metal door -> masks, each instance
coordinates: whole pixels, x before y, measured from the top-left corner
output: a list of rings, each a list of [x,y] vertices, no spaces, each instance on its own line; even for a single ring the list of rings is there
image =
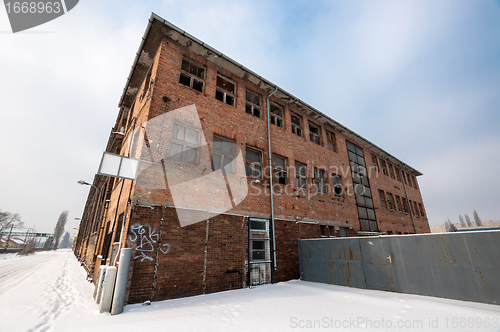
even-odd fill
[[[382,238],[368,238],[364,239],[360,239],[360,244],[362,255],[363,264],[365,272],[366,284],[368,289],[372,289],[394,291],[398,291],[397,282],[393,262],[393,257],[390,246],[390,242],[386,239]]]

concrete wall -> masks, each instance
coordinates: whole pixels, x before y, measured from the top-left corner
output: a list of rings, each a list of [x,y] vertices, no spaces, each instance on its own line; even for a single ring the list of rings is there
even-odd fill
[[[500,231],[483,231],[479,232],[436,234],[333,239],[299,240],[299,251],[301,278],[306,280],[360,288],[386,290],[404,293],[415,294],[495,304],[500,304],[500,287],[497,280],[500,275]]]

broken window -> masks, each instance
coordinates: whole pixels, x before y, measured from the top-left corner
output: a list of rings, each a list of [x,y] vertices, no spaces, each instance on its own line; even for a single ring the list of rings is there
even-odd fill
[[[421,216],[424,217],[425,217],[425,216],[422,204],[420,203],[418,203],[420,211]]]
[[[247,148],[246,151],[246,175],[250,177],[261,179],[262,179],[262,152],[256,149],[251,148]]]
[[[375,171],[379,172],[378,171],[378,167],[377,158],[376,156],[372,154],[371,157],[372,157],[372,161]]]
[[[384,175],[388,175],[386,167],[386,164],[384,160],[380,159],[380,164],[382,171],[382,172]]]
[[[322,169],[315,167],[314,170],[314,181],[316,188],[316,192],[324,194],[328,194],[328,186],[326,182],[326,171]]]
[[[330,231],[328,226],[326,225],[320,225],[321,236],[324,237],[329,237],[330,235]]]
[[[229,105],[234,106],[235,106],[235,102],[236,84],[228,79],[220,76],[217,76],[216,99],[221,101]]]
[[[332,174],[333,185],[335,197],[339,197],[340,198],[342,197],[343,189],[341,183],[341,177],[338,175]]]
[[[379,191],[379,195],[381,203],[381,207],[385,209],[387,208],[385,197],[384,191],[380,190]]]
[[[410,174],[406,173],[407,178],[408,182],[408,184],[411,188],[412,186]]]
[[[395,178],[394,176],[394,172],[392,164],[388,163],[387,162],[388,166],[390,175],[390,177],[394,179]]]
[[[335,135],[333,132],[328,131],[326,132],[327,134],[328,144],[328,148],[330,151],[337,152],[336,144],[336,140]]]
[[[234,170],[233,161],[235,158],[235,151],[234,142],[230,140],[218,136],[214,136],[212,146],[212,166],[214,171],[220,169],[227,173],[233,173]]]
[[[403,212],[401,204],[401,198],[397,195],[395,195],[396,198],[396,202],[398,209],[399,212]]]
[[[273,124],[279,127],[284,128],[283,115],[283,107],[279,105],[275,104],[271,102],[270,107],[270,117],[271,115],[270,122]]]
[[[411,176],[414,188],[417,189],[418,189],[416,179],[412,174]]]
[[[295,162],[296,182],[296,187],[302,189],[307,189],[307,165],[299,162]]]
[[[291,113],[292,130],[292,134],[293,133],[301,137],[303,136],[302,131],[303,133],[302,124],[302,117],[292,112]]]
[[[286,185],[287,174],[286,165],[286,159],[283,157],[276,155],[273,154],[272,160],[273,164],[273,182],[281,184]]]
[[[401,182],[400,173],[400,169],[397,167],[395,167],[396,177],[399,182]]]
[[[320,133],[320,127],[317,125],[311,122],[309,122],[309,129],[310,137],[310,141],[319,145],[321,145]]]
[[[393,211],[395,210],[393,195],[392,194],[387,192],[387,202],[390,210]]]
[[[261,97],[260,95],[249,90],[246,90],[246,113],[253,115],[259,118],[261,117]]]
[[[176,123],[174,123],[172,141],[171,141],[169,158],[174,160],[194,164],[198,163],[199,141],[199,130],[192,128]]]
[[[406,198],[403,197],[402,199],[403,207],[405,213],[409,213],[409,211]]]
[[[192,60],[184,58],[182,61],[180,78],[179,79],[179,83],[185,85],[198,91],[203,92],[204,83],[205,77],[205,68]]]
[[[413,204],[414,204],[413,207],[414,205],[415,214],[418,218],[419,217],[419,213],[418,209],[417,202],[414,201]]]

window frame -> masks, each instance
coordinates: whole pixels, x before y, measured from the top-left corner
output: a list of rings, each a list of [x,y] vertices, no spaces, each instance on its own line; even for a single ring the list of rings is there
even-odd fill
[[[270,102],[270,123],[280,128],[284,128],[284,107],[278,104],[271,101]],[[281,115],[274,113],[274,110],[278,110],[281,114]],[[277,124],[281,122],[281,125]]]
[[[215,98],[220,101],[226,104],[231,106],[236,107],[236,103],[237,83],[232,80],[222,75],[218,74],[217,73],[216,82],[216,94]],[[234,87],[234,92],[232,92],[218,85],[219,81],[219,79],[233,85]],[[227,98],[228,96],[232,98],[233,102],[232,104],[227,102]],[[222,100],[218,98],[217,97],[217,93],[222,93]]]
[[[384,160],[380,158],[379,161],[380,159],[380,166],[383,174],[387,176],[388,176],[387,167],[385,160]]]
[[[183,57],[181,64],[181,69],[179,77],[179,83],[190,88],[199,92],[203,93],[205,87],[206,71],[206,67],[200,64],[196,61],[188,58],[187,57]],[[197,74],[193,74],[184,70],[183,67],[183,62],[185,61],[189,63],[188,64],[191,68],[191,64],[192,66],[203,70],[203,77],[198,76]],[[188,85],[181,82],[182,76],[182,75],[186,76],[190,79],[190,84]],[[194,87],[194,82],[195,80],[200,82],[202,86],[200,91]]]
[[[343,194],[342,179],[340,175],[332,173],[331,176],[333,184],[333,193],[335,197],[339,198],[343,198]],[[337,188],[340,188],[340,193],[337,193]],[[335,179],[338,179],[338,183],[336,183]]]
[[[295,167],[296,181],[295,186],[296,184],[296,189],[304,190],[308,190],[307,171],[307,164],[302,163],[297,161],[295,161]],[[299,169],[301,168],[305,168],[305,174],[300,174]],[[302,180],[304,181],[304,187],[299,186],[299,181]]]
[[[245,108],[245,112],[258,118],[262,118],[262,99],[261,95],[248,89],[246,89],[245,100],[246,104]],[[252,100],[249,100],[249,94],[254,96],[251,97],[258,98],[259,104],[255,104]],[[259,116],[255,115],[255,110],[258,110],[259,114]],[[248,107],[250,107],[250,112],[248,108]]]
[[[222,170],[223,173],[234,173],[234,167],[233,162],[236,156],[235,148],[236,146],[236,142],[227,138],[217,135],[213,135],[211,150],[212,165],[212,169],[213,171]],[[222,142],[227,141],[224,143],[231,143],[232,145],[233,150],[232,154],[229,154],[223,151],[216,150],[215,147],[215,142],[214,142],[216,138],[221,140],[221,144]],[[220,163],[220,168],[216,169],[214,164],[213,157],[215,155],[221,156]],[[232,159],[231,163],[230,161],[231,167],[231,171],[227,171],[225,166],[224,164],[224,160],[226,157]]]
[[[291,116],[291,121],[292,133],[300,137],[303,137],[303,120],[302,116],[301,116],[296,113],[292,111],[290,112]],[[295,117],[299,120],[300,124],[298,124],[294,123],[293,118],[294,117]],[[296,132],[298,131],[299,133]]]
[[[316,191],[316,192],[321,194],[328,195],[329,192],[328,187],[328,179],[327,171],[319,167],[314,167],[313,172],[313,181],[315,185]],[[324,191],[320,191],[320,188],[324,189]]]
[[[245,162],[246,166],[249,165],[252,171],[252,173],[250,176],[247,172],[247,167],[245,167],[246,176],[249,177],[257,179],[263,179],[263,152],[262,150],[247,146],[246,148],[245,155]],[[248,157],[248,152],[249,150],[253,152],[258,153],[260,157],[260,162],[253,161],[249,161],[247,155]],[[255,166],[259,166],[260,168],[260,176],[255,176],[256,171]]]
[[[385,196],[385,192],[384,191],[379,189],[378,191],[379,193],[379,197],[381,205],[381,208],[386,209],[387,209],[387,205]]]
[[[336,138],[335,133],[329,130],[326,130],[327,138],[327,142],[328,148],[330,151],[337,152]]]
[[[321,134],[321,126],[311,121],[308,121],[309,131],[309,135],[310,141],[316,144],[321,146],[322,145]],[[318,129],[318,133],[317,134],[312,132],[311,129],[311,127],[315,127]],[[314,139],[312,138],[316,138],[317,139],[317,143]]]
[[[393,179],[395,179],[393,167],[393,165],[388,162],[387,161],[387,165],[389,170],[390,177]]]
[[[401,197],[397,195],[395,195],[396,203],[397,207],[399,212],[403,212],[403,210],[401,202]]]
[[[178,122],[174,122],[172,130],[172,137],[170,141],[169,159],[178,162],[188,163],[189,164],[196,165],[199,163],[200,153],[200,135],[201,129],[197,128]],[[186,134],[186,129],[197,132],[198,136],[197,139],[198,143],[192,143],[185,140]],[[196,156],[196,160],[194,162],[190,162],[185,160],[187,147],[197,150]],[[172,156],[178,154],[172,154],[172,144],[182,145],[181,157],[180,161],[179,159],[172,158]],[[174,136],[175,132],[175,126],[184,128],[184,139],[182,140]]]
[[[285,185],[288,183],[287,164],[287,158],[280,155],[274,154],[272,156],[272,170],[273,184],[280,184]],[[284,162],[284,168],[275,167],[275,158],[282,159]],[[279,177],[275,176],[276,173],[283,173],[283,175]],[[280,182],[282,181],[277,181],[277,179],[281,179],[282,178],[284,179],[284,183]]]
[[[386,192],[386,196],[388,205],[390,211],[396,211],[395,205],[394,202],[394,197],[392,193]]]
[[[425,216],[422,203],[418,203],[421,216],[425,218]]]

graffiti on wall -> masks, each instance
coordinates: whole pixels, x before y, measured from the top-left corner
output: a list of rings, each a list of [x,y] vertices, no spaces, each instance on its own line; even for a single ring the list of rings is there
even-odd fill
[[[136,224],[131,227],[131,232],[134,234],[129,236],[129,239],[133,242],[138,241],[139,243],[135,249],[138,254],[134,259],[140,258],[141,262],[145,260],[153,261],[154,243],[158,243],[159,239],[159,233],[156,232],[155,228],[152,229],[150,225]],[[158,249],[161,253],[166,254],[170,251],[170,244],[161,244],[163,245],[158,245]]]

